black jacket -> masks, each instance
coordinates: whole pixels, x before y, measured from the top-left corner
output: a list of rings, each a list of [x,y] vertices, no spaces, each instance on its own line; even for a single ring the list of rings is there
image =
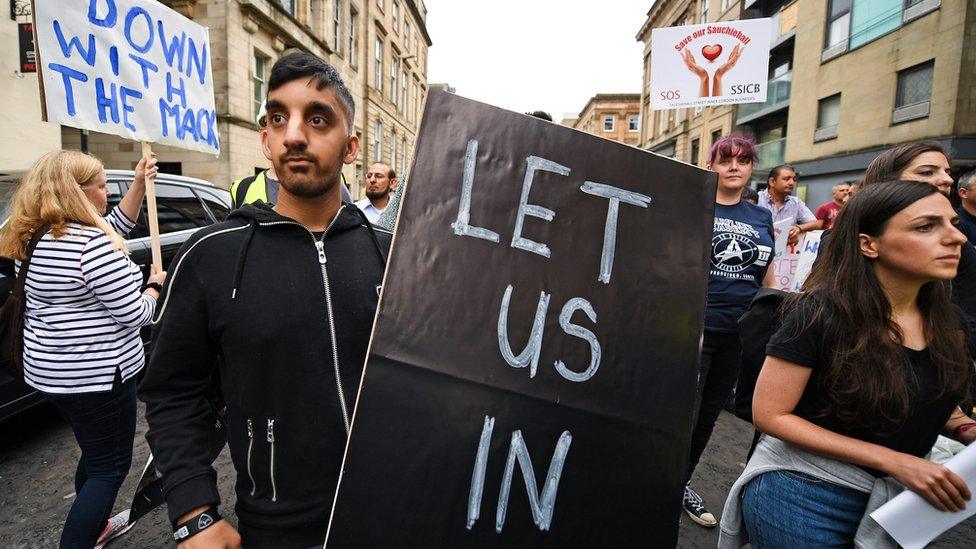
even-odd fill
[[[235,210],[226,221],[201,230],[184,244],[170,269],[157,324],[152,355],[139,396],[147,404],[148,439],[163,479],[163,491],[173,520],[199,506],[220,503],[208,447],[211,416],[207,398],[212,371],[218,363],[222,389],[227,406],[227,430],[231,456],[237,472],[237,514],[241,525],[282,531],[325,533],[346,440],[347,426],[359,386],[391,238],[390,232],[373,229],[355,206],[345,203],[325,234],[321,252],[315,236],[303,226],[260,203]],[[341,392],[335,379],[341,370]]]

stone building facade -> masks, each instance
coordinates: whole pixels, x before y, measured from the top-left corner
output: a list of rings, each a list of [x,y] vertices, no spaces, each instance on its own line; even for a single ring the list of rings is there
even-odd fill
[[[431,41],[426,29],[426,8],[421,0],[161,0],[175,10],[209,28],[216,108],[222,150],[220,157],[159,145],[153,147],[163,171],[205,179],[227,188],[232,181],[271,166],[261,150],[256,117],[265,93],[271,66],[286,49],[299,48],[323,58],[338,69],[357,104],[354,130],[361,140],[361,152],[356,162],[342,171],[354,197],[360,197],[363,169],[378,159],[393,165],[398,172],[409,166],[427,88],[427,56]],[[115,136],[88,132],[86,148],[112,168],[131,169],[139,159],[138,145]],[[60,128],[60,147],[82,149],[83,133],[75,128]],[[34,127],[50,126],[37,118],[28,120],[24,121]],[[38,145],[49,150],[58,147],[49,141]]]
[[[563,120],[562,124],[596,135],[622,143],[635,146],[639,146],[640,112],[640,94],[598,94],[590,98],[577,118]]]
[[[897,144],[925,139],[937,140],[951,151],[955,173],[962,173],[976,166],[976,3],[972,0],[874,1],[806,0],[799,2],[786,149],[786,159],[800,171],[800,180],[808,185],[809,204],[827,201],[832,184],[861,178],[869,162],[882,151]]]

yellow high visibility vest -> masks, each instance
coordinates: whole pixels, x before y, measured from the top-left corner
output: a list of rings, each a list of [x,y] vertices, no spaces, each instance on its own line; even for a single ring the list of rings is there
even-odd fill
[[[253,203],[259,200],[268,202],[267,184],[265,175],[266,171],[262,171],[255,176],[250,176],[237,180],[232,183],[230,191],[232,198],[233,208],[237,208],[245,204]]]

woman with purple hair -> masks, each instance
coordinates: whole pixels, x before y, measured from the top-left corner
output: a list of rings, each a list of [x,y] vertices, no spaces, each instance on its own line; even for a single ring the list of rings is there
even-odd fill
[[[699,370],[696,414],[687,473],[688,481],[684,493],[683,508],[696,523],[708,527],[716,526],[715,517],[706,508],[701,497],[690,485],[691,476],[710,437],[719,413],[731,394],[739,372],[741,350],[737,322],[747,308],[760,287],[773,285],[773,270],[768,268],[773,258],[774,235],[771,215],[768,210],[742,199],[742,190],[749,182],[757,156],[755,144],[751,138],[741,134],[731,134],[716,141],[709,152],[708,165],[718,176],[712,244],[703,338]]]

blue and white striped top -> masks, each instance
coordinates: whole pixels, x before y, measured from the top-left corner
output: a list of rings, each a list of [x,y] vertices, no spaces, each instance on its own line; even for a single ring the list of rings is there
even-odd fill
[[[41,239],[32,256],[25,287],[26,307],[24,342],[24,371],[26,384],[43,392],[65,394],[97,392],[111,390],[116,371],[120,371],[122,380],[128,380],[142,369],[145,363],[139,328],[152,322],[157,299],[141,293],[142,276],[138,267],[126,256],[114,248],[106,235],[98,228],[69,223],[67,234],[57,239],[50,232]],[[119,234],[125,235],[136,225],[116,207],[105,219]]]

